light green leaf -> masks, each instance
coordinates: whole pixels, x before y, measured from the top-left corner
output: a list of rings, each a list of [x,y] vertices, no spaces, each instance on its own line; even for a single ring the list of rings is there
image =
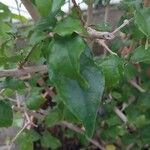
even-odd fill
[[[12,125],[13,119],[13,114],[12,109],[8,103],[7,102],[0,100],[0,127],[8,127]]]
[[[137,25],[140,31],[146,35],[148,37],[150,37],[150,24],[149,26],[150,22],[150,8],[145,8],[141,10],[137,10],[135,14],[135,22]]]
[[[146,50],[144,46],[141,46],[139,47],[134,50],[132,55],[131,58],[130,58],[133,63],[140,63],[138,62],[148,63],[149,65],[150,61],[150,48],[149,46]]]
[[[54,32],[62,36],[69,35],[67,34],[72,34],[73,32],[80,33],[85,33],[85,29],[83,27],[80,22],[81,21],[77,19],[70,16],[68,17],[67,17],[57,24],[54,30]]]
[[[52,0],[37,0],[35,1],[38,9],[41,15],[42,16],[44,17],[48,16],[51,10],[52,4]]]
[[[49,148],[53,149],[51,150],[59,148],[61,145],[60,141],[56,138],[51,135],[52,134],[48,132],[44,132],[42,138],[41,139],[41,143],[42,147]]]
[[[112,87],[118,84],[123,74],[123,61],[117,56],[111,55],[107,57],[104,60],[100,61],[99,65],[101,66],[105,77],[106,87],[110,88],[111,87]]]

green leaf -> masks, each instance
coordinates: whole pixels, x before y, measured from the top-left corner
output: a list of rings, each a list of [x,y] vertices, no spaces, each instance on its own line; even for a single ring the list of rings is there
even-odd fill
[[[146,125],[140,129],[140,135],[142,139],[143,144],[149,144],[150,142],[150,133],[149,135],[150,131],[150,124]]]
[[[10,14],[10,10],[7,8],[9,7],[4,4],[0,2],[0,21],[4,19],[7,19]]]
[[[52,9],[51,11],[53,14],[58,12],[63,4],[65,3],[65,0],[53,0]]]
[[[53,126],[61,120],[61,117],[58,111],[58,109],[56,109],[54,110],[49,112],[46,117],[45,120],[45,122],[48,127],[52,127]]]
[[[148,37],[150,37],[150,24],[149,26],[150,20],[150,14],[149,16],[150,12],[150,8],[145,8],[141,10],[137,10],[135,14],[135,22],[137,25],[140,31],[146,35]]]
[[[39,89],[37,88],[33,88],[31,92],[31,94],[27,99],[26,104],[28,108],[32,110],[36,110],[40,108],[45,101],[45,100],[42,96]]]
[[[56,76],[55,83],[56,88],[58,92],[60,98],[69,109],[83,124],[86,130],[87,137],[88,136],[92,136],[95,125],[96,118],[100,100],[101,99],[104,88],[104,78],[103,76],[100,68],[94,64],[93,60],[90,59],[85,56],[82,56],[81,69],[81,73],[86,80],[89,86],[85,88],[83,88],[80,84],[79,80],[75,80],[68,77],[59,75],[60,76]]]
[[[19,148],[19,150],[33,150],[33,143],[32,138],[30,134],[30,132],[22,132],[18,138],[17,137],[17,141]]]
[[[81,77],[80,70],[80,56],[84,49],[85,49],[85,45],[83,41],[80,37],[76,36],[69,36],[67,37],[59,37],[52,41],[49,47],[50,48],[49,63],[50,68],[52,68],[53,73],[54,73],[58,75],[62,75],[73,79],[79,79],[81,83],[82,85],[82,82],[85,86],[86,82],[82,76]],[[53,77],[53,74],[51,74],[51,77]]]
[[[51,10],[52,4],[52,0],[37,0],[35,1],[38,9],[41,15],[42,16],[44,17],[48,16]]]
[[[39,31],[35,31],[35,33],[34,31],[30,38],[29,44],[34,45],[40,42],[46,38],[46,34],[45,36],[44,33]]]
[[[12,125],[13,119],[13,114],[11,106],[6,102],[1,100],[0,101],[0,127],[8,127]]]
[[[148,63],[149,65],[150,61],[150,48],[149,46],[146,50],[144,46],[140,46],[134,50],[132,54],[131,58],[130,58],[133,63],[140,63],[138,62]]]
[[[77,19],[70,16],[65,18],[61,21],[59,22],[58,23],[55,28],[54,31],[56,33],[62,36],[65,36],[69,34],[72,34],[73,32],[80,33],[80,34],[85,32],[85,30],[82,25],[81,26],[80,20]]]
[[[41,143],[42,147],[48,148],[55,149],[59,148],[61,145],[60,141],[56,138],[51,135],[52,134],[48,132],[44,132],[42,138],[41,139]]]
[[[103,60],[99,62],[99,66],[101,66],[105,77],[106,87],[109,88],[114,86],[118,84],[123,74],[123,63],[122,59],[117,56],[111,55],[107,57]]]

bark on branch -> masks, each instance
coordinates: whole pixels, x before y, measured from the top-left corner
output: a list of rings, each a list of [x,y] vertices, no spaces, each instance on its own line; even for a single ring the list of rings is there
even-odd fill
[[[40,15],[38,11],[35,6],[34,6],[30,0],[21,0],[21,1],[31,16],[34,21],[38,21],[40,19]]]
[[[22,69],[16,69],[18,68],[14,69],[4,70],[0,70],[0,78],[5,77],[20,77],[25,76],[31,74],[39,73],[43,74],[48,72],[48,69],[46,65],[41,65],[43,66],[35,66],[29,67],[25,67]]]

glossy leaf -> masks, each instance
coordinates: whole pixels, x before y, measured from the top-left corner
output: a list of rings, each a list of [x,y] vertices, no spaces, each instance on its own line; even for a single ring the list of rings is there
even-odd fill
[[[1,99],[0,101],[0,127],[8,127],[12,125],[13,119],[13,114],[11,106],[6,102],[5,101],[7,100],[2,101]]]

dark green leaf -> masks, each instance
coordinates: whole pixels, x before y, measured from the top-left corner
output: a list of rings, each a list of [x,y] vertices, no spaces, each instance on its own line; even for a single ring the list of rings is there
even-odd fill
[[[102,74],[101,69],[93,63],[94,62],[85,56],[83,57],[82,58],[81,69],[81,73],[86,80],[88,84],[88,87],[84,88],[81,86],[79,80],[75,80],[68,77],[61,76],[57,76],[55,80],[55,85],[58,92],[60,98],[66,105],[70,110],[83,124],[86,130],[86,135],[91,136],[93,132],[95,124],[98,109],[100,100],[104,89],[104,78]]]
[[[11,106],[6,102],[5,103],[6,99],[5,101],[0,100],[0,127],[8,127],[12,125],[13,119],[13,114]]]

